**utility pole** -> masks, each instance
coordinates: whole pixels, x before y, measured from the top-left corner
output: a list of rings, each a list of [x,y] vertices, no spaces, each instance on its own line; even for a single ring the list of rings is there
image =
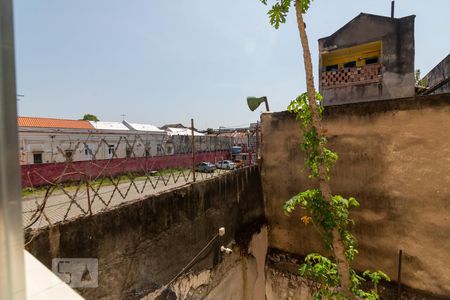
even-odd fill
[[[393,0],[391,3],[391,18],[394,18],[395,6],[395,1]]]
[[[255,127],[256,143],[256,162],[259,163],[259,156],[260,146],[259,129],[259,121],[257,121],[256,128]]]
[[[193,182],[196,182],[195,165],[195,143],[194,126],[194,120],[195,119],[191,118],[191,128],[192,146],[192,166]]]
[[[402,250],[399,250],[398,262],[398,266],[397,283],[397,299],[400,300],[401,298],[401,281],[402,263]]]

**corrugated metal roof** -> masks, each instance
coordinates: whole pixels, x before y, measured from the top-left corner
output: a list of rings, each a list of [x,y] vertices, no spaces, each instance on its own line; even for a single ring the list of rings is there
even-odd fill
[[[164,133],[165,131],[160,129],[156,126],[149,124],[130,123],[126,121],[123,121],[124,124],[131,129],[139,131],[156,132],[160,133]]]
[[[26,127],[49,128],[73,129],[95,129],[88,121],[80,120],[74,120],[60,119],[48,118],[26,117],[18,117],[17,121],[19,127]]]
[[[95,129],[104,130],[124,130],[128,131],[130,129],[124,125],[124,124],[120,122],[116,122],[98,121],[89,121]]]
[[[168,135],[172,135],[170,136],[177,135],[191,135],[192,133],[191,129],[187,128],[174,128],[170,127],[168,128],[167,129]],[[205,135],[196,131],[194,131],[194,136],[203,136]]]
[[[236,131],[232,132],[222,132],[217,134],[217,136],[234,137],[244,138],[248,136],[250,134],[247,132],[241,132]]]
[[[177,124],[166,124],[160,127],[160,128],[164,129],[173,128],[186,128],[185,126],[180,123],[175,123]]]

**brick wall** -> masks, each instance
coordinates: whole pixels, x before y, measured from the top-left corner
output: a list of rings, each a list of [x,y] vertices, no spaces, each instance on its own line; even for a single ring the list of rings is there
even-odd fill
[[[381,64],[374,64],[361,67],[344,68],[336,71],[327,71],[321,73],[321,83],[323,89],[338,87],[360,84],[382,82],[381,68]]]

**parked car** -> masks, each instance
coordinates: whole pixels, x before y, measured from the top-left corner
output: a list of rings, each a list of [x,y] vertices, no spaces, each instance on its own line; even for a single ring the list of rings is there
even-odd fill
[[[196,171],[198,172],[202,172],[213,173],[216,168],[217,167],[213,164],[209,162],[202,162],[198,164],[197,164],[195,168]]]
[[[239,159],[235,159],[234,161],[235,165],[235,168],[241,168],[245,166],[245,164],[243,160]]]
[[[226,169],[230,170],[235,169],[236,166],[235,163],[230,160],[221,160],[223,161],[219,161],[216,163],[216,167],[219,169]]]

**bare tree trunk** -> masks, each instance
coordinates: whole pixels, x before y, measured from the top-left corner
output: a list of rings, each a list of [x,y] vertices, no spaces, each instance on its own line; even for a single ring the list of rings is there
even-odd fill
[[[312,124],[317,130],[319,135],[323,134],[320,116],[318,114],[316,99],[316,91],[314,85],[312,63],[307,36],[303,19],[301,2],[300,0],[296,0],[295,6],[296,10],[297,20],[301,43],[303,48],[303,54],[305,69],[307,84],[307,92],[309,104],[312,111]],[[337,227],[335,227],[332,232],[333,240],[333,251],[337,266],[341,279],[341,288],[343,293],[352,299],[354,298],[350,291],[350,282],[349,265],[345,255],[345,248],[341,238]],[[330,184],[327,178],[327,173],[324,165],[319,164],[318,170],[319,175],[318,177],[321,191],[324,198],[327,202],[331,203],[332,199]],[[321,156],[323,153],[323,147],[319,146],[319,152]]]

